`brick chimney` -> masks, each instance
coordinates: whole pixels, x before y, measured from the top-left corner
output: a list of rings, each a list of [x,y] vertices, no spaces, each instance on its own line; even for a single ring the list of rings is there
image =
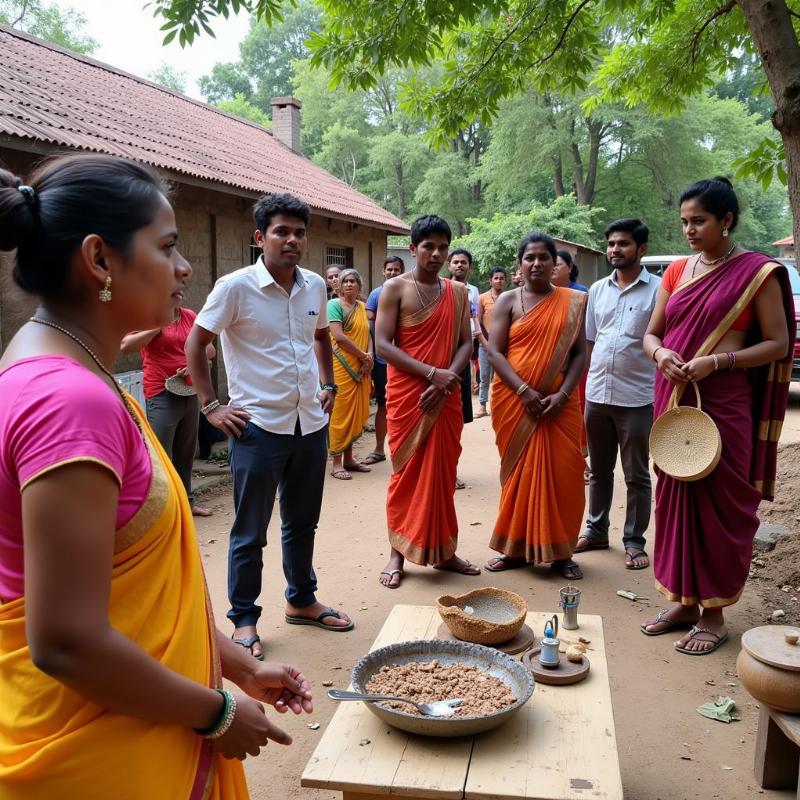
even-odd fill
[[[292,96],[276,97],[271,100],[272,118],[272,127],[273,135],[295,152],[300,152],[300,142],[301,130],[300,119],[302,102]]]

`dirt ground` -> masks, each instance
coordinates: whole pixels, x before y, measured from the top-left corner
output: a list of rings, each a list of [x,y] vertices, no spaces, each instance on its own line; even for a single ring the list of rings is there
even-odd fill
[[[742,599],[727,615],[732,640],[712,656],[692,658],[675,653],[671,644],[677,636],[645,637],[638,631],[641,620],[662,605],[652,582],[652,570],[625,571],[620,530],[624,507],[624,486],[618,473],[612,521],[612,549],[579,556],[585,575],[581,611],[603,616],[621,773],[626,800],[750,800],[755,797],[789,800],[795,793],[759,790],[752,773],[758,706],[739,684],[735,669],[739,635],[748,628],[765,623],[773,608],[800,605],[774,585],[778,570],[792,554],[794,570],[798,570],[798,537],[763,559],[766,567],[756,568]],[[437,596],[495,584],[523,594],[532,610],[557,611],[558,588],[565,582],[545,568],[469,577],[409,566],[401,589],[392,592],[378,585],[377,575],[387,559],[384,504],[390,465],[382,462],[368,475],[355,475],[350,483],[328,478],[315,554],[321,601],[345,609],[357,623],[353,631],[342,634],[284,624],[278,512],[269,526],[270,545],[266,548],[260,631],[267,659],[293,663],[305,671],[315,692],[315,711],[310,717],[274,716],[295,738],[291,747],[272,744],[257,758],[248,759],[246,766],[252,798],[335,798],[338,793],[300,788],[300,776],[337,705],[325,697],[324,680],[346,689],[352,664],[367,651],[394,603],[433,604]],[[465,426],[459,474],[468,488],[455,494],[460,528],[459,554],[481,565],[491,556],[487,546],[499,496],[498,459],[489,418]],[[227,631],[226,558],[232,507],[230,489],[224,488],[203,497],[203,503],[215,509],[214,517],[198,520],[198,533],[218,624]],[[799,529],[800,445],[781,452],[781,466],[788,484],[770,518]],[[725,694],[735,699],[742,720],[726,725],[697,715],[697,705]],[[794,390],[783,439],[800,442],[800,390]],[[635,603],[615,595],[618,589],[629,589],[645,598]],[[370,450],[374,439],[368,433],[355,451],[363,456]],[[308,729],[308,722],[320,722],[319,730]]]

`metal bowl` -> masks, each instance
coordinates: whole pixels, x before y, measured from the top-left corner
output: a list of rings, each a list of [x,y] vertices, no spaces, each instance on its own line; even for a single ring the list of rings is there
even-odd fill
[[[371,652],[357,662],[352,671],[352,685],[357,692],[367,692],[366,684],[382,667],[438,659],[441,664],[464,663],[475,666],[504,682],[517,698],[513,705],[483,716],[463,716],[443,718],[427,717],[396,710],[371,702],[366,703],[369,710],[385,722],[407,732],[425,736],[446,737],[469,736],[487,731],[500,726],[513,716],[532,696],[534,689],[534,677],[522,664],[511,657],[492,648],[460,641],[420,640],[393,644]]]

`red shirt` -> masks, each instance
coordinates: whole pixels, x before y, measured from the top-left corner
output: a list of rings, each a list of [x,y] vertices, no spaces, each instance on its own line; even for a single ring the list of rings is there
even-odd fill
[[[190,309],[180,308],[180,318],[163,329],[148,345],[141,349],[141,355],[143,366],[143,387],[145,397],[149,399],[165,391],[165,380],[175,374],[178,369],[188,366],[184,350],[186,340],[196,317],[196,313]]]

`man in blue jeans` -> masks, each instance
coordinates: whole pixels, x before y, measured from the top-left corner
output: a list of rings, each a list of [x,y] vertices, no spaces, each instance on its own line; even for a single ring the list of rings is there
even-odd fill
[[[189,334],[186,347],[189,368],[205,419],[230,437],[230,455],[236,516],[230,533],[228,587],[231,610],[227,613],[235,628],[232,639],[260,659],[263,653],[256,626],[262,609],[255,603],[261,593],[262,554],[276,493],[280,494],[282,563],[286,582],[285,622],[292,624],[312,625],[338,632],[353,629],[350,617],[316,600],[317,581],[312,564],[315,532],[319,519],[327,459],[327,424],[337,388],[333,382],[332,352],[328,331],[326,285],[320,276],[299,266],[305,252],[309,209],[303,202],[287,193],[262,197],[254,206],[255,238],[263,253],[256,263],[219,278]],[[230,404],[221,404],[215,397],[204,347],[219,334],[227,373]]]

